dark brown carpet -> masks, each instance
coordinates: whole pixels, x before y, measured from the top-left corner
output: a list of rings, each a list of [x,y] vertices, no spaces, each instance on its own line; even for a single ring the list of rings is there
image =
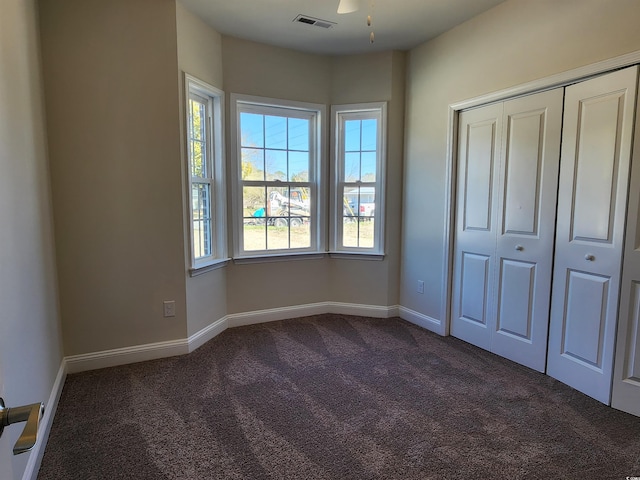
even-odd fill
[[[337,315],[326,315],[230,329],[190,355],[72,375],[67,378],[38,479],[139,479],[340,479],[554,479],[623,480],[628,476],[640,476],[640,419],[611,409],[556,381],[450,337],[444,339],[399,319],[374,319]]]

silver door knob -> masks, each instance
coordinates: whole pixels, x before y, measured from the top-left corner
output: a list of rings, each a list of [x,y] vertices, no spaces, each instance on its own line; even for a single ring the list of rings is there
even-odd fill
[[[39,422],[44,412],[44,403],[39,403],[13,408],[6,408],[3,399],[0,397],[0,436],[2,434],[4,427],[17,423],[26,422],[26,425],[13,450],[14,455],[27,452],[32,449],[36,442]]]
[[[523,251],[524,249],[525,248],[521,245],[516,245],[515,248],[516,251]]]
[[[593,261],[595,260],[595,256],[591,254],[587,254],[586,256],[585,254],[585,260],[589,261]]]

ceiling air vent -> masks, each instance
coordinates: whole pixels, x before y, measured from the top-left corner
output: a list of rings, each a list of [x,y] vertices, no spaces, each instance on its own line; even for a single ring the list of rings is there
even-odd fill
[[[319,19],[305,15],[300,14],[292,21],[295,22],[320,27],[326,29],[328,29],[337,24],[326,20]]]

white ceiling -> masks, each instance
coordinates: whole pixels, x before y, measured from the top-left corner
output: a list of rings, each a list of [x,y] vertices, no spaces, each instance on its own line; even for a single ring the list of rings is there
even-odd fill
[[[338,15],[337,10],[338,0],[179,0],[186,8],[196,14],[220,33],[262,43],[315,53],[335,55],[410,49],[493,7],[505,0],[360,0],[360,9],[353,13]],[[293,21],[299,14],[335,23],[333,27],[326,29]],[[367,26],[367,17],[370,13],[374,22],[371,28]],[[375,31],[375,41],[372,45],[369,40],[371,30]]]

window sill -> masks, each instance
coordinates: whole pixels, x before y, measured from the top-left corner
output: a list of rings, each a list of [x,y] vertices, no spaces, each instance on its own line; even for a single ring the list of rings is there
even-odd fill
[[[335,259],[348,259],[355,260],[376,261],[380,261],[384,260],[385,256],[384,254],[373,253],[357,252],[329,252],[330,258]]]
[[[210,271],[216,270],[225,267],[230,262],[231,258],[226,258],[222,259],[215,259],[210,261],[205,264],[189,269],[189,273],[190,277],[193,277],[201,275]]]
[[[233,260],[234,264],[244,264],[265,263],[287,261],[293,261],[315,259],[320,259],[325,257],[326,253],[298,253],[294,254],[288,253],[283,254],[277,254],[235,257]]]

